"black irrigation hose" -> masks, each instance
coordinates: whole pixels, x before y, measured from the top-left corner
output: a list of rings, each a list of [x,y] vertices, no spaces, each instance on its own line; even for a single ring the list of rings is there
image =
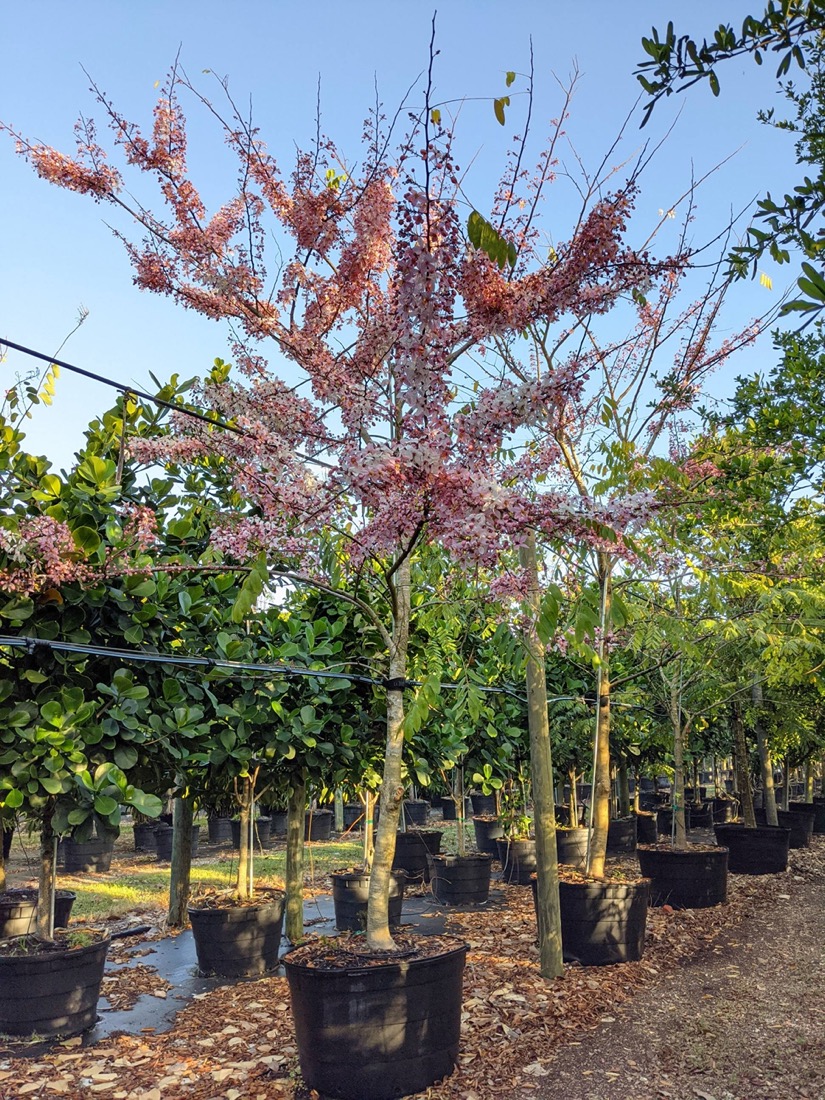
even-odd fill
[[[166,409],[185,415],[203,422],[213,427],[229,431],[241,435],[245,434],[242,429],[207,415],[152,395],[133,386],[127,385],[56,358],[36,351],[25,346],[0,337],[0,345],[9,347],[22,353],[48,363],[57,365],[61,368],[111,387],[126,395],[131,395]]]
[[[398,691],[422,686],[420,681],[380,679],[326,669],[318,670],[280,664],[265,664],[231,661],[218,658],[156,654],[144,651],[57,641],[26,636],[0,636],[0,646],[25,649],[30,653],[41,647],[52,650],[111,658],[126,661],[151,662],[166,665],[224,668],[240,672],[264,672],[288,678],[307,677],[346,680]],[[511,688],[477,685],[478,690],[484,693],[509,694],[523,702],[524,698]],[[462,685],[451,683],[441,683],[442,688],[457,689]]]

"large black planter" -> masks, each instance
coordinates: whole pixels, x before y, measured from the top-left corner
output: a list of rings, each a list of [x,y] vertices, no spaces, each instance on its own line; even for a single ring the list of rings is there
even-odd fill
[[[263,848],[269,845],[271,838],[271,820],[268,816],[255,819],[254,832],[254,844],[259,847]],[[240,848],[240,828],[241,824],[240,820],[232,819],[231,824],[232,847],[237,850]]]
[[[723,824],[735,821],[738,809],[738,805],[735,800],[715,797],[712,801],[712,806],[713,824]]]
[[[657,830],[658,834],[670,837],[673,832],[673,811],[672,807],[660,808],[657,812]],[[689,806],[685,806],[684,810],[685,824],[686,831],[691,829],[691,810]]]
[[[494,858],[498,858],[497,840],[504,837],[505,831],[503,826],[497,818],[491,817],[479,816],[473,818],[476,846],[480,852],[487,852]]]
[[[815,796],[813,802],[814,810],[815,808],[814,834],[825,834],[825,796]]]
[[[3,860],[5,861],[9,859],[14,830],[12,826],[7,827],[9,828],[2,828],[2,848]]]
[[[269,815],[271,824],[270,829],[270,836],[284,836],[287,832],[287,827],[288,815],[286,811],[274,811],[270,810]]]
[[[650,883],[646,879],[636,883],[572,883],[559,881],[563,955],[566,960],[578,962],[583,965],[606,965],[639,960],[643,954]]]
[[[656,844],[658,839],[657,820],[657,813],[645,812],[639,812],[634,815],[636,819],[637,835],[637,844]]]
[[[754,875],[780,873],[787,869],[790,829],[763,826],[752,828],[739,824],[715,825],[716,844],[729,848],[728,872]]]
[[[457,816],[457,803],[452,797],[443,797],[441,801],[442,815],[443,820],[456,820]],[[470,818],[473,812],[472,804],[468,796],[465,799],[465,819]]]
[[[348,830],[353,828],[357,824],[359,828],[363,829],[365,814],[365,808],[360,804],[345,804],[343,808],[343,820],[344,828]]]
[[[103,837],[95,837],[86,842],[78,843],[70,837],[65,838],[64,846],[65,860],[65,869],[67,873],[104,873],[109,871],[111,864],[115,836],[113,834]]]
[[[637,829],[635,816],[632,815],[628,817],[609,821],[606,855],[613,856],[634,852],[636,848],[637,842]]]
[[[208,836],[210,844],[227,844],[232,842],[232,823],[231,818],[218,816],[208,816]]]
[[[199,969],[202,973],[230,977],[243,977],[260,975],[278,967],[284,908],[284,896],[274,896],[255,905],[241,905],[231,908],[199,908],[191,905],[188,911],[195,943]]]
[[[0,957],[0,1032],[12,1035],[38,1035],[47,1038],[75,1035],[92,1027],[97,1019],[97,1008],[109,940],[108,936],[98,942],[82,948]]]
[[[172,857],[173,840],[174,832],[173,828],[166,825],[158,825],[155,831],[155,838],[157,858],[158,862],[170,862]],[[191,855],[194,859],[197,854],[199,845],[200,825],[194,824],[192,828]]]
[[[692,803],[690,810],[690,829],[706,828],[710,828],[714,825],[713,806],[709,801],[702,803]]]
[[[411,882],[429,882],[431,875],[431,857],[439,853],[443,832],[434,830],[409,830],[411,831],[396,833],[396,846],[392,866],[393,870],[400,869],[406,872],[407,880]]]
[[[556,829],[557,858],[559,863],[582,870],[586,867],[588,840],[590,830],[586,828],[577,828],[573,829]]]
[[[514,885],[530,885],[530,876],[537,871],[535,838],[509,840],[505,838],[497,841],[499,855],[498,858],[502,865],[502,881]]]
[[[463,857],[448,855],[435,855],[433,859],[434,871],[432,879],[433,894],[439,902],[449,905],[459,905],[480,904],[487,901],[489,894],[492,857],[489,853],[475,853]]]
[[[305,841],[325,841],[330,839],[334,815],[330,809],[306,811],[305,818]]]
[[[489,815],[497,815],[496,797],[494,794],[487,795],[479,793],[474,793],[470,795],[473,813],[478,816]]]
[[[0,894],[0,939],[31,934],[35,931],[38,894],[37,889],[12,889]],[[55,895],[54,918],[54,928],[64,928],[68,926],[71,910],[77,895],[71,890],[57,890]]]
[[[709,907],[724,903],[727,899],[728,850],[722,847],[704,850],[695,848],[686,849],[645,847],[641,846],[637,850],[641,873],[651,880],[650,901],[651,906],[669,905],[676,909]]]
[[[362,931],[366,928],[366,923],[370,876],[368,871],[357,869],[350,871],[333,872],[330,876],[332,880],[332,893],[336,926],[339,930]],[[406,875],[402,870],[391,872],[389,899],[389,925],[400,925],[404,890]]]
[[[790,802],[788,812],[783,811],[778,813],[779,825],[791,829],[789,848],[805,848],[810,847],[817,815],[817,807],[811,803],[798,803]]]
[[[403,804],[404,821],[407,827],[414,826],[424,826],[427,822],[430,804],[427,800],[405,800]]]
[[[391,1100],[427,1089],[434,1082],[452,1073],[458,1056],[464,966],[467,946],[461,945],[432,958],[381,959],[381,965],[354,965],[349,969],[320,969],[298,964],[288,954],[283,960],[289,984],[302,1077],[308,1088],[339,1100]]]
[[[136,823],[134,826],[134,847],[136,852],[152,852],[156,851],[156,846],[155,833],[157,826],[155,823]]]

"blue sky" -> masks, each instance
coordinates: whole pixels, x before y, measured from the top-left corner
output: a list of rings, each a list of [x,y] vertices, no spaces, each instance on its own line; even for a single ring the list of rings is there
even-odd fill
[[[4,4],[0,19],[4,56],[0,74],[0,118],[35,139],[72,151],[72,126],[79,113],[98,115],[83,66],[126,116],[147,124],[157,90],[179,49],[182,65],[209,88],[205,68],[228,78],[238,101],[252,100],[255,118],[272,153],[289,169],[296,144],[307,146],[313,135],[319,78],[323,128],[343,150],[356,150],[363,120],[378,90],[388,109],[393,109],[426,65],[433,7],[415,2],[295,2],[112,0],[106,2],[29,0],[26,4]],[[577,64],[581,77],[567,130],[579,156],[591,166],[603,156],[639,93],[632,71],[642,56],[640,37],[673,17],[678,31],[706,32],[724,15],[736,22],[761,3],[696,0],[581,0],[574,5],[552,1],[444,0],[437,9],[436,95],[449,102],[465,99],[458,125],[470,190],[482,209],[503,165],[509,138],[520,129],[518,98],[503,129],[493,119],[491,98],[505,93],[505,71],[527,72],[531,37],[536,64],[535,139],[547,130],[560,105],[559,85]],[[190,376],[204,372],[216,356],[229,357],[222,327],[133,287],[127,257],[106,226],[110,210],[41,182],[0,134],[0,241],[0,336],[53,355],[83,307],[89,316],[61,353],[69,362],[141,387],[151,387],[147,374]],[[657,141],[675,121],[675,129],[645,174],[637,218],[653,224],[690,182],[735,153],[701,188],[693,238],[706,241],[763,190],[782,191],[795,180],[792,141],[756,123],[757,108],[779,104],[770,61],[760,70],[745,58],[722,69],[722,97],[715,101],[704,85],[662,104],[643,133],[633,121],[613,159],[629,159],[646,140]],[[28,429],[29,444],[62,466],[69,462],[88,419],[111,404],[111,392],[63,373],[52,409],[38,410]],[[192,130],[193,178],[210,180],[216,200],[230,191],[234,171],[215,133],[199,119]],[[787,267],[773,274],[774,292],[749,282],[732,293],[719,332],[733,331],[769,305],[794,273]],[[773,359],[769,338],[732,360],[715,385],[722,395],[735,375],[769,367]],[[0,367],[4,384],[30,368],[32,362],[12,351]],[[564,200],[551,197],[544,217],[564,214]]]

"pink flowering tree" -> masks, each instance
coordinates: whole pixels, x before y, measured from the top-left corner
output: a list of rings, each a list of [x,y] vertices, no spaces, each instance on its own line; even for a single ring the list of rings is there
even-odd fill
[[[212,454],[222,456],[252,514],[224,517],[216,542],[226,555],[252,562],[245,612],[272,575],[337,593],[358,607],[380,633],[386,647],[387,724],[380,821],[371,878],[367,938],[371,949],[393,950],[387,919],[388,886],[401,802],[409,640],[413,622],[410,566],[425,543],[435,540],[459,561],[495,567],[502,552],[521,546],[529,578],[513,594],[525,603],[531,664],[531,729],[540,889],[543,974],[562,972],[557,900],[554,909],[555,847],[549,736],[541,666],[543,647],[535,626],[542,614],[534,538],[585,541],[609,524],[617,509],[565,484],[537,486],[537,478],[563,458],[554,441],[503,468],[500,449],[509,433],[563,422],[593,367],[591,359],[552,357],[530,382],[502,375],[492,384],[485,361],[514,361],[510,350],[520,334],[567,322],[573,330],[626,296],[643,293],[681,258],[659,264],[624,242],[636,183],[588,199],[568,238],[548,253],[538,230],[539,200],[553,178],[560,123],[529,178],[523,167],[524,141],[509,166],[490,221],[474,212],[469,231],[453,130],[432,98],[431,67],[421,109],[411,112],[409,134],[397,143],[378,114],[367,121],[359,162],[351,161],[327,138],[300,153],[286,178],[255,128],[235,108],[224,85],[219,106],[200,93],[178,67],[172,70],[157,103],[150,133],[124,118],[102,92],[94,88],[124,167],[112,164],[88,118],[76,126],[77,150],[70,156],[15,134],[19,149],[43,179],[94,198],[124,215],[120,236],[133,263],[135,284],[231,326],[236,375],[220,362],[202,383],[201,401],[237,429],[225,432],[179,417],[175,438],[142,448],[142,457],[184,464]],[[211,213],[188,173],[183,95],[212,117],[237,165],[237,186],[225,203]],[[267,345],[278,358],[275,370],[265,359]]]

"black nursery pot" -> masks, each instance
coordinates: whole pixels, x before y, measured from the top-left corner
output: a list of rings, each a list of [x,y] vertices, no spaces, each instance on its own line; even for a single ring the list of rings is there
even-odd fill
[[[434,871],[432,881],[433,894],[439,902],[449,905],[461,905],[480,904],[487,901],[489,894],[492,857],[489,853],[478,853],[463,856],[441,855],[433,856]]]
[[[634,852],[637,844],[637,826],[635,816],[631,815],[625,818],[614,819],[609,822],[606,855],[611,856]]]
[[[578,962],[583,965],[606,965],[639,960],[643,955],[650,882],[644,879],[636,883],[572,883],[559,881],[563,955],[566,960]]]
[[[825,834],[825,796],[814,796],[813,805],[815,811],[814,828],[814,834]]]
[[[14,831],[12,827],[2,829],[2,846],[3,860],[5,861],[9,859]]]
[[[458,1057],[464,967],[467,949],[463,944],[431,958],[408,958],[346,969],[311,968],[284,958],[291,999],[302,1076],[307,1087],[337,1100],[391,1100],[425,1090],[434,1082],[452,1073]]]
[[[713,824],[724,824],[735,820],[737,813],[737,804],[733,799],[717,798],[712,799],[712,810]]]
[[[155,840],[158,862],[171,862],[174,831],[172,827],[163,824],[156,827],[155,832]],[[194,824],[192,828],[191,855],[194,859],[197,854],[199,845],[200,825]]]
[[[657,821],[657,816],[655,813],[643,812],[635,813],[637,832],[637,844],[655,844],[658,838]]]
[[[269,845],[271,837],[271,820],[268,816],[255,819],[254,831],[253,836],[255,845],[261,847],[265,847]],[[241,824],[240,820],[232,819],[231,824],[231,835],[233,848],[237,850],[240,848],[240,828]]]
[[[442,815],[442,820],[456,820],[457,816],[457,803],[453,798],[444,796],[441,801]],[[472,804],[469,797],[465,797],[465,819],[471,817],[473,812]]]
[[[407,882],[429,882],[431,875],[431,858],[439,853],[443,832],[434,830],[411,830],[396,833],[396,846],[392,866],[393,870],[401,869],[406,872]]]
[[[729,849],[728,868],[729,872],[755,875],[780,873],[787,870],[790,829],[763,826],[752,828],[739,824],[715,825],[716,844]]]
[[[474,793],[470,795],[473,814],[481,816],[484,815],[495,815],[497,811],[496,800],[495,794],[486,795],[481,793]]]
[[[672,807],[661,808],[657,812],[657,830],[658,834],[671,837],[673,829],[673,811]],[[686,831],[691,829],[691,807],[686,805],[684,809],[685,825]]]
[[[814,804],[790,802],[788,811],[778,811],[778,822],[781,827],[792,829],[789,844],[789,848],[810,848],[816,820],[817,810]]]
[[[366,927],[366,923],[370,878],[369,872],[362,869],[356,869],[351,871],[333,872],[330,876],[332,880],[332,893],[336,927],[341,930],[354,931],[363,931]],[[403,870],[392,871],[390,877],[389,908],[389,925],[394,926],[400,925],[406,875]]]
[[[222,844],[231,843],[232,839],[232,822],[230,817],[216,816],[212,815],[208,817],[208,836],[210,844]]]
[[[278,967],[284,909],[284,896],[274,896],[257,904],[236,906],[231,908],[200,908],[190,905],[188,912],[196,948],[199,969],[202,973],[230,977],[243,977],[258,976]]]
[[[97,836],[86,842],[79,843],[68,837],[64,840],[65,868],[67,873],[104,873],[109,871],[111,864],[115,835],[101,837]]]
[[[136,823],[134,826],[134,847],[136,852],[152,852],[156,850],[155,832],[157,827],[155,823]]]
[[[81,1033],[95,1024],[107,950],[111,939],[107,937],[84,948],[33,953],[15,956],[0,956],[0,1032],[19,1036],[36,1034],[45,1038],[66,1037]]]
[[[408,800],[404,800],[403,807],[404,820],[407,827],[414,826],[424,826],[427,822],[430,807],[430,803],[425,800]]]
[[[728,849],[720,847],[711,850],[639,847],[637,851],[641,873],[651,880],[650,901],[651,906],[669,905],[676,909],[709,907],[724,903],[727,899]]]
[[[581,870],[585,869],[587,857],[588,841],[590,830],[586,828],[577,828],[573,829],[556,829],[557,858],[559,863]]]
[[[498,859],[498,851],[497,840],[503,838],[505,833],[504,828],[497,818],[487,819],[482,816],[473,818],[476,846],[480,852],[487,852],[494,858]]]
[[[0,894],[0,939],[31,934],[35,932],[38,895],[37,889],[13,889]],[[54,921],[54,928],[64,928],[68,926],[71,910],[77,895],[71,890],[57,890],[55,894]]]
[[[359,828],[363,828],[365,815],[365,808],[360,804],[345,804],[343,808],[343,823],[345,829],[351,829],[357,824]]]
[[[497,841],[499,856],[499,860],[502,865],[502,881],[514,885],[529,885],[531,875],[537,871],[535,838],[510,840],[505,838]]]
[[[305,818],[305,841],[325,841],[330,839],[334,815],[330,809],[306,811]]]

